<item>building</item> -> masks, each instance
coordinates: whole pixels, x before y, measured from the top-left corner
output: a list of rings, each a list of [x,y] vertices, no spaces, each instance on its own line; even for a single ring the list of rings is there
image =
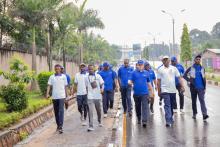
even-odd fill
[[[220,49],[206,49],[202,54],[202,63],[205,68],[210,68],[214,70],[215,71],[220,71]]]

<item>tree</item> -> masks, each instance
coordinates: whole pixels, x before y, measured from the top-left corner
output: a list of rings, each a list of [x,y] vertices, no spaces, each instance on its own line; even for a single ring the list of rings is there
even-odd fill
[[[86,33],[87,29],[92,28],[98,28],[103,29],[104,27],[104,25],[100,18],[98,16],[98,12],[96,10],[90,9],[86,10],[85,7],[87,0],[84,0],[83,4],[78,8],[77,18],[77,22],[76,23],[80,39],[79,38],[80,44],[79,43],[80,58],[80,62],[83,62],[83,45],[82,41],[83,33]]]
[[[32,70],[36,72],[37,72],[36,57],[36,30],[39,26],[44,18],[44,16],[43,12],[50,4],[53,0],[15,0],[15,7],[13,11],[12,10],[12,15],[17,18],[22,20],[31,28],[32,34],[31,32],[32,42]],[[33,81],[31,85],[31,89],[34,90],[36,89],[36,81]]]
[[[212,32],[211,30],[212,37],[216,39],[220,39],[220,22],[219,22],[217,23],[213,26]]]
[[[185,62],[185,66],[187,67],[187,61],[191,61],[192,59],[192,54],[191,43],[188,31],[187,25],[185,24],[184,23],[183,30],[181,40],[181,61]]]
[[[211,35],[207,32],[205,31],[201,31],[198,29],[194,29],[190,31],[190,37],[192,44],[193,47],[196,47],[200,44],[204,44],[202,43],[206,42],[211,39]]]

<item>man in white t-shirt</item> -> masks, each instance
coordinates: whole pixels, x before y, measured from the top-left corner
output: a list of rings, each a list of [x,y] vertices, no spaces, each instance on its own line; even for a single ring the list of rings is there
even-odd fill
[[[60,134],[63,133],[62,126],[63,128],[64,112],[64,101],[67,96],[67,87],[68,85],[67,80],[65,75],[61,73],[61,67],[58,63],[56,66],[55,64],[55,74],[51,75],[48,81],[47,93],[46,97],[48,98],[50,97],[49,93],[51,88],[52,88],[52,99],[54,110],[57,127],[57,132],[58,130]]]
[[[89,73],[87,76],[86,81],[86,85],[88,93],[88,104],[89,112],[88,110],[89,118],[89,126],[88,131],[92,131],[94,130],[93,125],[93,107],[95,106],[96,111],[97,113],[99,126],[102,127],[101,118],[101,106],[102,94],[104,90],[104,82],[101,76],[100,75],[95,73],[94,71],[94,67],[93,65],[89,65],[88,67]]]
[[[76,93],[77,95],[77,99],[78,111],[79,111],[81,115],[80,119],[81,117],[82,125],[85,126],[86,126],[86,120],[88,108],[87,99],[87,93],[85,80],[87,75],[86,70],[86,66],[83,62],[81,65],[80,63],[80,72],[78,73],[76,73],[74,80],[74,88],[73,93],[77,92]]]
[[[166,126],[169,127],[173,124],[173,110],[174,100],[176,97],[176,92],[175,77],[177,77],[179,79],[181,87],[181,91],[184,91],[183,82],[179,72],[177,68],[173,66],[170,65],[170,60],[168,56],[164,56],[163,59],[163,63],[164,65],[159,68],[158,71],[157,80],[158,78],[158,95],[162,98],[164,99],[164,106],[166,122]]]

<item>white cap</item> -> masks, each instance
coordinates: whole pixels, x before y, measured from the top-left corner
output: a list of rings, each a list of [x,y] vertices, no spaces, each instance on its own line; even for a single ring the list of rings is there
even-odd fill
[[[162,60],[167,59],[169,59],[169,56],[163,56]]]

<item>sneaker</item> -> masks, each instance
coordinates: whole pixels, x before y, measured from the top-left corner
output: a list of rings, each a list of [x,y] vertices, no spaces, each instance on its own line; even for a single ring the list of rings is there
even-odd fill
[[[83,121],[84,119],[84,118],[82,114],[81,113],[80,120]]]
[[[89,127],[87,130],[89,131],[87,132],[94,131],[94,128],[93,127]]]
[[[99,123],[99,127],[103,127],[103,124],[101,123]]]
[[[167,127],[171,127],[172,125],[167,123],[166,126]]]
[[[183,114],[185,113],[183,109],[180,109],[180,113]]]
[[[106,118],[107,118],[107,114],[104,114],[103,117]]]
[[[138,120],[138,124],[141,124],[141,120],[139,118]]]
[[[145,129],[147,125],[146,122],[143,122],[143,126]]]
[[[204,115],[203,118],[204,122],[205,121],[210,117],[208,115]]]
[[[173,112],[176,113],[177,113],[177,109],[173,109]]]
[[[61,128],[59,128],[59,134],[62,134],[63,133],[63,129]]]
[[[192,118],[195,119],[196,119],[196,114],[193,114]]]
[[[162,106],[162,101],[159,101],[159,106]]]
[[[82,122],[82,126],[86,126],[87,124],[85,120],[83,121]]]

